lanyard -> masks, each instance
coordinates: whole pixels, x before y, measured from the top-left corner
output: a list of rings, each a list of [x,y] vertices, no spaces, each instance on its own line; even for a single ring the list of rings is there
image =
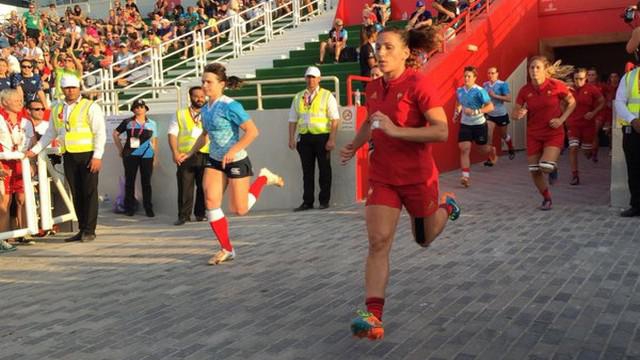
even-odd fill
[[[194,115],[190,108],[189,110],[190,114],[192,119],[194,123],[197,127],[200,127],[201,113],[202,112],[197,112],[195,116]]]
[[[5,122],[9,132],[12,141],[13,147],[12,151],[17,151],[18,149],[18,145],[21,143],[22,139],[22,130],[19,125],[20,125],[20,121],[16,124],[12,126],[9,120],[8,119],[8,114],[7,117],[4,117]],[[18,127],[17,134],[13,134],[16,127],[17,129]]]
[[[143,133],[145,124],[146,122],[141,124],[141,126],[140,131],[139,131],[137,136],[135,136],[135,126],[137,123],[137,121],[136,120],[132,120],[133,124],[131,129],[131,133],[130,137],[133,137],[140,138],[141,134]]]
[[[315,99],[318,93],[318,91],[317,90],[312,93],[306,92],[304,96],[304,99],[305,105],[307,108],[311,106],[311,105]]]

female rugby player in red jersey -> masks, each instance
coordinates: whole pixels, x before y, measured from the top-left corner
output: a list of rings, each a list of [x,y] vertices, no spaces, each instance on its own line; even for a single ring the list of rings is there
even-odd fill
[[[527,159],[530,172],[535,185],[544,198],[539,210],[550,210],[552,206],[551,194],[544,176],[545,173],[551,173],[557,169],[557,160],[564,143],[565,130],[562,126],[576,106],[574,99],[565,83],[552,77],[559,75],[557,70],[561,69],[557,64],[551,65],[546,57],[536,56],[530,60],[528,69],[531,82],[522,87],[519,92],[512,114],[515,119],[521,119],[527,114]]]
[[[378,37],[376,54],[383,77],[370,82],[365,89],[369,118],[361,127],[352,142],[341,150],[342,163],[346,163],[367,140],[372,139],[375,146],[370,158],[369,178],[370,186],[367,200],[366,217],[369,245],[365,274],[366,303],[367,311],[358,311],[358,317],[351,322],[351,330],[355,336],[374,340],[381,339],[384,334],[382,319],[385,291],[389,276],[389,256],[402,205],[406,208],[411,217],[412,228],[415,240],[421,246],[426,247],[442,232],[448,219],[455,220],[461,212],[452,194],[444,194],[442,201],[438,202],[438,171],[433,159],[430,143],[446,141],[448,136],[447,119],[440,100],[427,77],[414,68],[419,51],[429,51],[437,46],[439,39],[435,27],[406,31],[392,28],[383,30]]]

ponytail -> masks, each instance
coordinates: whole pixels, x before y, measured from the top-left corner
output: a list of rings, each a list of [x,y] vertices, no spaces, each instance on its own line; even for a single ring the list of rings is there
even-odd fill
[[[217,63],[212,63],[205,66],[204,71],[206,73],[211,73],[216,75],[220,81],[225,82],[226,88],[232,89],[236,89],[240,88],[243,82],[244,81],[236,76],[231,76],[227,77],[226,70],[223,64]]]
[[[418,68],[423,64],[419,59],[423,53],[428,53],[439,47],[443,39],[441,35],[439,26],[428,26],[417,29],[406,30],[393,27],[386,28],[381,32],[390,32],[399,35],[403,42],[410,50],[410,55],[405,64],[408,68]]]

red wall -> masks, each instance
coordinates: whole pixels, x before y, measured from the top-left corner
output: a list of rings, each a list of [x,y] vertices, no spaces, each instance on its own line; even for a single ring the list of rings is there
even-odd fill
[[[567,36],[590,35],[623,32],[630,32],[630,27],[624,23],[620,16],[628,5],[637,2],[633,0],[540,0],[539,5],[539,19],[540,35],[541,39],[563,37]]]
[[[341,0],[337,8],[336,17],[342,19],[346,25],[354,25],[362,23],[362,10],[365,4],[372,4],[373,0]],[[416,1],[412,0],[391,0],[392,15],[391,16],[392,20],[397,20],[402,19],[403,13],[406,12],[409,17],[415,10],[415,5]],[[431,7],[431,0],[426,0],[427,8],[431,10],[434,15],[436,14]]]

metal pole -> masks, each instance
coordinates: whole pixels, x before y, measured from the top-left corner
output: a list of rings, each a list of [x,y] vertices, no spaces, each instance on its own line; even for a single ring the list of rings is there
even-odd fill
[[[257,85],[257,110],[265,110],[263,109],[262,96],[262,86],[259,82]]]
[[[48,160],[44,151],[39,153],[37,159],[38,180],[40,199],[40,214],[41,228],[44,230],[49,230],[53,227],[51,211],[52,207],[51,203],[49,178],[48,177],[46,163]]]
[[[30,174],[30,163],[28,158],[24,157],[21,160],[22,169],[26,169],[23,175],[23,180],[25,191],[25,201],[27,220],[27,228],[30,234],[38,234],[38,228],[36,208],[35,197],[33,187],[33,185]]]

